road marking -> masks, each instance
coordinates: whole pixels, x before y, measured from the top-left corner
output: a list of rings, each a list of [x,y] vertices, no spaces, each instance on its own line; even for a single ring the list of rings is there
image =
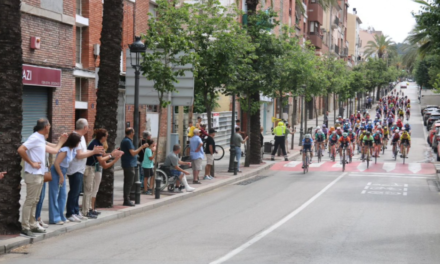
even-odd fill
[[[309,167],[314,168],[316,168],[321,166],[326,163],[322,161],[322,162],[317,163],[313,163],[309,165]]]
[[[353,172],[348,175],[348,176],[355,177],[381,177],[400,178],[421,179],[430,179],[435,178],[435,175],[425,175],[425,177],[421,176],[409,176],[405,174],[400,174],[382,173],[359,173]]]
[[[421,163],[409,163],[408,166],[408,170],[416,174],[418,172],[421,170]]]
[[[396,167],[396,163],[384,162],[386,163],[384,163],[382,168],[387,172],[393,171]]]
[[[210,264],[218,264],[223,263],[241,252],[247,248],[251,246],[275,230],[297,215],[311,204],[322,195],[335,184],[344,177],[348,173],[344,173],[338,177],[307,201],[295,210],[270,227],[254,236],[253,238],[248,241],[217,260],[210,262]]]
[[[302,161],[292,161],[284,165],[284,167],[295,167],[300,164],[302,164]]]
[[[360,163],[357,167],[358,170],[362,172],[366,170],[367,169],[367,165],[364,161],[363,163]]]

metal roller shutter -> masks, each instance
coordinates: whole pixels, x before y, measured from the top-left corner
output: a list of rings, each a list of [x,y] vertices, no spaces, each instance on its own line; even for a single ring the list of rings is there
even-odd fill
[[[44,117],[48,118],[48,92],[47,88],[42,87],[28,86],[23,86],[23,116],[22,141],[24,141],[33,133],[33,129],[38,119]]]

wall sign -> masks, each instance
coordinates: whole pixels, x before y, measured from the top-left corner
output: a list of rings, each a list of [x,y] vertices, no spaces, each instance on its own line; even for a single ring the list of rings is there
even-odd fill
[[[41,67],[29,65],[23,65],[22,79],[24,85],[43,86],[61,88],[61,70],[52,68]]]

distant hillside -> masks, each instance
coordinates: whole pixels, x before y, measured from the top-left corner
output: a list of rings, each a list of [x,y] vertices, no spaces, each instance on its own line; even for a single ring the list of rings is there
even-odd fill
[[[397,51],[399,55],[403,55],[406,54],[403,49],[405,45],[404,43],[398,43],[396,44],[397,48]]]

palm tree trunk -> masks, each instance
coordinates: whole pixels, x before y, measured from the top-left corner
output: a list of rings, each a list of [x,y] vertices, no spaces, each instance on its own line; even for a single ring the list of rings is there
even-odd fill
[[[5,177],[0,184],[0,235],[18,234],[21,230],[21,226],[19,221],[21,168],[21,159],[17,152],[17,150],[21,144],[22,116],[22,95],[23,91],[22,80],[22,51],[21,44],[22,42],[20,20],[21,22],[20,1],[12,0],[0,1],[0,56],[2,59],[0,66],[0,71],[1,89],[2,93],[1,100],[4,103],[0,109],[0,115],[2,118],[2,126],[0,126],[0,144],[3,148],[0,152],[0,161],[1,159],[0,171],[7,171]]]
[[[122,36],[123,6],[123,0],[107,0],[104,2],[101,38],[100,67],[97,97],[97,108],[95,124],[95,128],[105,128],[108,132],[108,150],[109,152],[115,149],[117,132],[117,124],[118,90],[120,74],[120,63]],[[113,206],[114,174],[114,167],[102,171],[102,179],[96,201],[96,206],[108,208]]]
[[[250,114],[250,131],[248,132],[248,136],[250,133],[250,141],[248,142],[248,146],[250,146],[250,164],[260,164],[261,158],[261,153],[260,130],[260,110],[254,112]],[[253,93],[250,96],[251,102],[258,104],[259,104],[260,99],[260,95],[258,91]]]

